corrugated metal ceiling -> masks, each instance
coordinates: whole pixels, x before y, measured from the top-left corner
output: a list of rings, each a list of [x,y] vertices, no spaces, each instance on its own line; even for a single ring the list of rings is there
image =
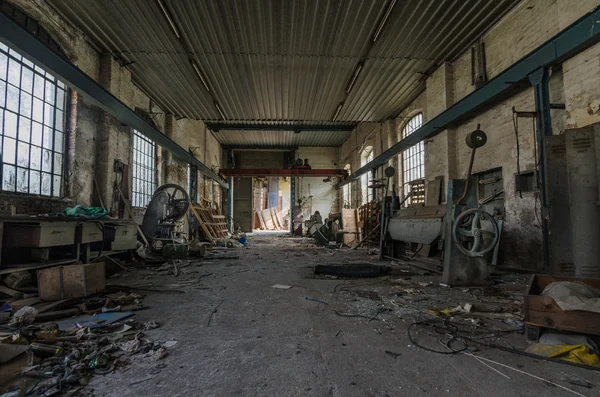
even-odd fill
[[[435,65],[454,58],[496,21],[521,0],[397,0],[376,43],[372,38],[391,0],[256,0],[212,0],[184,1],[162,0],[172,16],[182,39],[177,38],[157,0],[51,0],[51,4],[70,21],[85,32],[100,51],[112,53],[128,65],[136,82],[166,110],[179,116],[210,121],[223,121],[214,103],[219,104],[228,122],[244,123],[253,121],[331,123],[340,102],[344,104],[336,120],[342,124],[383,120],[396,114],[424,89],[424,77]],[[347,86],[360,61],[365,64],[350,93],[346,93]],[[191,58],[197,63],[209,85],[210,93],[206,90],[191,64]],[[238,133],[240,142],[250,139],[246,131]],[[289,138],[272,136],[273,142]]]
[[[338,131],[304,131],[297,133],[293,131],[277,131],[255,130],[222,130],[214,133],[215,139],[224,146],[251,147],[301,147],[305,146],[328,147],[338,147],[342,145],[350,135],[348,132]]]

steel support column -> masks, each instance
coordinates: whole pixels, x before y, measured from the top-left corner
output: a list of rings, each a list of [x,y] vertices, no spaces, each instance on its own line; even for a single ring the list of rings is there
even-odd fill
[[[85,96],[101,108],[123,123],[136,130],[170,152],[175,156],[186,162],[197,167],[199,171],[217,182],[224,188],[228,188],[228,184],[208,167],[197,159],[190,157],[188,151],[162,133],[139,116],[130,108],[65,58],[53,51],[29,32],[8,16],[0,12],[0,39],[34,63],[52,74],[75,91]]]
[[[535,105],[536,113],[536,138],[537,144],[538,182],[539,194],[541,203],[543,244],[543,263],[545,271],[549,271],[551,262],[550,257],[548,215],[547,167],[546,145],[545,143],[546,137],[552,135],[551,113],[551,109],[549,93],[549,71],[546,66],[537,70],[530,75],[529,79],[534,88]]]
[[[228,189],[226,199],[226,207],[225,211],[226,219],[229,225],[229,229],[234,232],[235,226],[233,218],[233,193],[234,195],[233,188],[233,178],[229,178],[227,184],[228,182]],[[235,160],[234,155],[232,150],[227,150],[227,168],[235,168]]]
[[[505,98],[506,93],[516,84],[525,81],[533,73],[539,69],[558,64],[600,41],[600,7],[580,19],[520,60],[478,89],[455,104],[396,144],[356,171],[340,184],[343,185],[359,179],[362,174],[386,164],[388,160],[419,142],[432,137],[443,131],[448,127],[474,115],[476,111],[497,101]]]

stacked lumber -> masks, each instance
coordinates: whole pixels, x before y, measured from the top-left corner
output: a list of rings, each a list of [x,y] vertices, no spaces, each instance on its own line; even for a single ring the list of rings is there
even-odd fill
[[[261,228],[263,230],[284,230],[284,224],[281,216],[276,208],[268,208],[260,211],[255,211],[259,219]]]
[[[218,209],[213,206],[211,202],[201,199],[200,204],[191,204],[190,209],[198,223],[199,230],[206,239],[212,243],[215,244],[218,239],[226,238],[228,234],[226,219],[225,215],[221,214]]]

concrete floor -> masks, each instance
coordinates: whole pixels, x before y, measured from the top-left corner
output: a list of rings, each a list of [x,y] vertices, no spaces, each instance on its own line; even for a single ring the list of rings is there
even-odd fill
[[[183,288],[183,294],[148,293],[143,302],[152,308],[137,313],[137,321],[157,320],[161,327],[147,332],[148,338],[159,341],[176,340],[168,357],[158,362],[140,355],[131,357],[131,365],[108,375],[95,377],[90,385],[96,396],[333,396],[531,396],[600,395],[600,373],[486,349],[479,352],[482,356],[518,368],[569,388],[577,394],[498,366],[509,379],[466,355],[446,356],[428,352],[411,345],[405,330],[413,321],[426,317],[425,308],[435,306],[439,308],[456,306],[459,302],[450,302],[452,291],[437,286],[429,287],[429,296],[409,304],[408,296],[395,300],[389,276],[376,279],[344,280],[311,275],[314,264],[374,261],[375,257],[366,255],[366,251],[331,250],[315,247],[307,240],[269,236],[251,236],[248,248],[237,249],[241,259],[203,261],[199,264],[183,268],[179,276],[152,274],[153,270],[137,270],[110,281],[120,284],[161,280],[165,284],[175,284],[190,280],[200,280]],[[592,389],[570,384],[563,380],[575,376],[593,383]],[[359,313],[376,319],[337,316],[334,311],[341,313]],[[524,335],[513,335],[510,343],[524,345]],[[292,289],[284,290],[271,288],[276,283],[293,285]],[[436,277],[418,276],[411,280],[436,280]],[[328,304],[306,300],[307,297],[322,300]],[[400,353],[398,357],[386,354],[386,350]]]

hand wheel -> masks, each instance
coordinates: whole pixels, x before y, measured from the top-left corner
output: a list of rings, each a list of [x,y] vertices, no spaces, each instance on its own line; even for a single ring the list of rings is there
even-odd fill
[[[459,251],[465,255],[471,257],[481,257],[492,250],[498,242],[499,238],[499,229],[497,223],[492,215],[481,209],[473,208],[475,209],[469,209],[459,214],[454,221],[452,228],[452,237]],[[492,226],[492,231],[482,228],[481,221],[483,220],[488,221]],[[472,243],[470,247],[465,246],[465,236],[468,241],[472,239]],[[486,245],[484,237],[491,239],[491,242]]]

